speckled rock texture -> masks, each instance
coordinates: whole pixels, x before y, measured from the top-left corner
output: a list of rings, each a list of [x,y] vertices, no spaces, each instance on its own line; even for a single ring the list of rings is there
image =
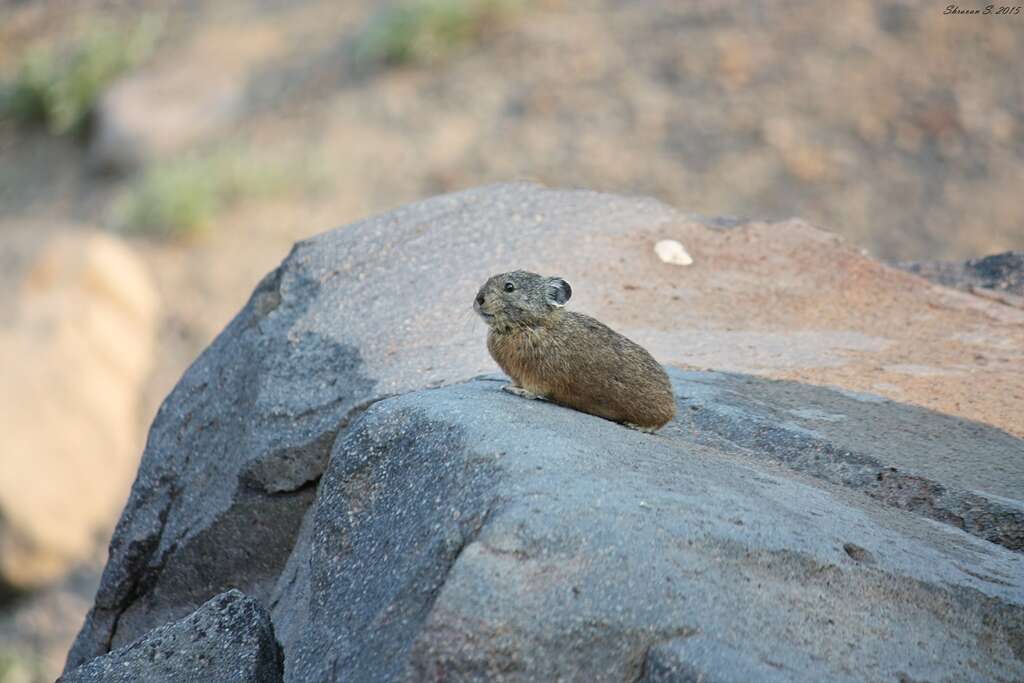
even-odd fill
[[[678,421],[690,427],[696,440],[714,445],[722,438],[760,457],[864,493],[878,501],[951,525],[992,542],[1022,552],[1024,546],[1024,441],[1003,431],[917,407],[899,404],[876,395],[837,391],[785,381],[768,381],[750,376],[697,372],[684,374],[687,395],[679,400],[685,408]]]
[[[975,259],[970,259],[962,262],[942,261],[918,262],[899,262],[897,266],[911,272],[943,285],[967,291],[975,291],[979,289],[987,289],[997,293],[1007,293],[1015,297],[1008,300],[1016,302],[1016,297],[1024,297],[1024,251],[1010,251]]]
[[[237,587],[270,610],[287,680],[615,680],[683,676],[691,664],[726,680],[804,672],[812,679],[936,679],[946,669],[967,680],[1024,676],[1020,535],[1024,463],[1024,310],[937,286],[879,263],[807,223],[729,223],[679,213],[655,201],[512,183],[437,197],[299,243],[170,393],[154,421],[135,485],[118,525],[95,604],[67,660],[70,669],[189,614],[212,596]],[[668,367],[711,367],[720,372],[673,371],[680,416],[653,437],[586,415],[500,393],[494,379],[465,381],[494,370],[471,299],[487,275],[517,268],[563,276],[573,284],[573,308],[594,315],[643,345]],[[695,262],[687,267],[661,263],[652,248],[661,238],[681,241]]]
[[[501,391],[499,376],[378,402],[337,441],[306,527],[272,600],[288,681],[408,680],[651,681],[682,680],[898,680],[904,673],[913,680],[1015,680],[1024,676],[1024,556],[848,488],[789,471],[773,456],[703,431],[686,417],[694,404],[724,412],[699,394],[715,384],[725,393],[745,378],[669,371],[685,414],[653,437],[545,402],[524,400]],[[801,395],[798,388],[749,377],[763,400],[800,398],[805,414],[828,415],[826,426],[804,453],[810,459],[820,454],[820,442],[840,436],[828,427],[842,420],[868,431],[902,431],[908,459],[925,454],[940,427],[959,426],[900,406],[878,411],[877,404],[818,389]],[[1024,443],[989,427],[958,425],[976,431],[978,451],[1009,446],[1024,458]],[[757,421],[764,413],[757,407],[734,407],[737,422]],[[789,434],[768,435],[765,442],[793,448]]]
[[[58,683],[176,683],[276,683],[282,680],[282,661],[269,616],[262,606],[236,589],[215,597],[184,619],[158,628],[136,641],[87,663],[59,678]]]

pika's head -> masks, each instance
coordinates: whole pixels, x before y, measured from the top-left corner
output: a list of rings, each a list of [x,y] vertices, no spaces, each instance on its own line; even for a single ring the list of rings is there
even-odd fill
[[[570,285],[563,279],[556,277],[547,277],[524,271],[514,271],[493,276],[479,289],[474,302],[474,309],[490,327],[499,330],[537,325],[556,310],[564,306],[571,296],[572,292]]]

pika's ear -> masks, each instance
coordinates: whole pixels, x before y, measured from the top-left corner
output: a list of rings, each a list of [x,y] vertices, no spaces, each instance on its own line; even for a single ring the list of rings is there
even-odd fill
[[[560,278],[550,278],[546,290],[546,298],[549,304],[558,307],[563,307],[571,297],[572,290],[568,282]]]

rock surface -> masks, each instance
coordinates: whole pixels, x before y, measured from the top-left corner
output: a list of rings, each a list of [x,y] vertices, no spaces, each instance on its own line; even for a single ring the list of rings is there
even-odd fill
[[[1020,678],[1024,673],[1024,556],[838,487],[823,485],[766,464],[762,454],[726,440],[704,443],[684,418],[653,437],[543,402],[522,400],[503,393],[497,377],[386,400],[374,406],[336,443],[304,534],[272,600],[278,633],[285,650],[285,680],[577,680],[582,681],[667,680],[660,672],[679,659],[698,674],[693,680],[896,680],[904,673],[914,680]],[[755,380],[764,398],[798,399],[806,412],[829,411],[864,430],[901,430],[910,457],[927,455],[935,439],[925,418],[915,428],[896,405],[880,416],[873,403],[846,399],[835,392]],[[676,394],[690,395],[718,376],[671,371]],[[984,460],[986,439],[1004,436],[980,425],[963,425],[979,432],[978,460]],[[737,408],[732,417],[737,424],[758,419],[757,410]],[[1013,439],[1014,455],[1024,458],[1024,442]]]
[[[977,259],[971,259],[961,262],[938,261],[922,262],[899,262],[897,266],[942,285],[966,291],[975,291],[980,288],[997,292],[1004,292],[1017,297],[1024,297],[1024,251],[1010,251]]]
[[[0,395],[0,431],[4,436],[4,451],[0,456],[0,589],[26,590],[60,577],[73,565],[89,556],[114,523],[138,462],[138,397],[152,362],[158,303],[152,282],[137,256],[123,242],[105,234],[67,231],[52,239],[40,252],[15,295],[12,318],[0,327],[0,372],[5,386]]]
[[[235,586],[271,608],[289,680],[451,672],[455,678],[499,671],[640,676],[650,646],[665,642],[651,665],[671,668],[672,642],[699,630],[757,658],[775,646],[790,656],[781,666],[860,677],[860,671],[930,671],[954,652],[994,672],[1019,672],[1020,643],[1004,636],[1019,617],[1021,555],[1010,550],[1021,501],[990,482],[1019,481],[1024,389],[1024,312],[934,285],[876,262],[833,237],[798,221],[731,225],[679,213],[655,201],[513,184],[436,197],[300,243],[183,378],[157,413],[135,485],[115,534],[95,605],[68,659],[71,668],[188,613],[212,596]],[[969,424],[923,410],[858,400],[800,384],[757,384],[766,408],[738,402],[729,383],[743,380],[714,373],[683,381],[680,418],[656,441],[546,404],[504,403],[483,382],[376,403],[391,396],[463,380],[494,369],[470,309],[472,295],[489,274],[519,267],[563,276],[573,284],[575,309],[595,315],[645,346],[668,365],[698,365],[867,392],[976,421]],[[944,487],[923,499],[890,493],[909,478],[870,486],[864,476],[890,468]],[[562,621],[530,622],[529,600],[571,602],[574,585],[589,596]],[[695,261],[685,269],[660,262],[652,247],[663,238],[680,241]],[[960,436],[947,450],[963,462],[939,468],[927,456],[937,435],[952,425]],[[776,429],[767,440],[727,421],[752,415]],[[882,418],[902,435],[895,455],[871,429]],[[970,517],[957,503],[989,503],[999,518]],[[972,635],[958,644],[951,640],[954,617]],[[1010,541],[1001,546],[986,539],[1008,525]],[[695,397],[707,407],[706,417],[690,415]],[[535,462],[536,482],[514,467]],[[506,611],[482,609],[493,595]],[[974,470],[978,480],[959,481],[958,472]],[[815,465],[815,456],[850,464]],[[562,572],[583,584],[558,584]],[[835,636],[809,644],[834,625]]]
[[[268,614],[257,602],[236,590],[216,596],[191,615],[181,621],[158,628],[125,647],[93,660],[59,678],[57,683],[133,683],[140,681],[155,683],[194,683],[200,681],[223,683],[273,683],[281,681],[281,657]]]
[[[1000,430],[912,406],[901,405],[875,395],[841,392],[789,382],[773,382],[747,376],[712,373],[688,373],[681,422],[691,428],[699,441],[715,444],[721,437],[756,455],[837,484],[859,490],[885,504],[904,509],[956,527],[1013,550],[1024,551],[1024,441]]]

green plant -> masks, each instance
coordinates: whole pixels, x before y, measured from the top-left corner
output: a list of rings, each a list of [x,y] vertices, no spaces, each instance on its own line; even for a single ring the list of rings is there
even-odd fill
[[[0,683],[30,683],[47,679],[43,674],[41,663],[33,656],[24,657],[17,654],[13,648],[6,648],[0,651]]]
[[[54,134],[76,133],[80,131],[99,98],[112,81],[137,64],[149,54],[158,36],[162,21],[151,17],[143,20],[131,30],[111,27],[93,27],[67,48],[40,47],[28,50],[13,80],[0,86],[0,114],[22,123],[38,123],[44,125]]]
[[[207,228],[218,213],[246,198],[279,194],[309,179],[306,173],[281,162],[258,158],[232,150],[223,150],[206,156],[196,156],[159,163],[149,168],[128,192],[114,205],[112,219],[115,226],[125,231],[167,238],[192,236]]]
[[[356,43],[356,56],[359,63],[381,62],[389,65],[410,62],[434,62],[461,48],[480,41],[493,23],[521,7],[525,0],[405,0],[379,14],[371,21]]]

